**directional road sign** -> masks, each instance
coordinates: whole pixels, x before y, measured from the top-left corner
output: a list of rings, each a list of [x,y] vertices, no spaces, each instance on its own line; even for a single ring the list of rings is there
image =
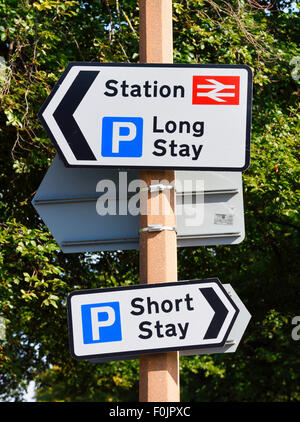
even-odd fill
[[[236,171],[245,171],[249,165],[250,155],[250,142],[252,75],[250,68],[244,65],[135,64],[79,63],[70,63],[39,112],[39,118],[67,166],[141,168],[158,168]]]
[[[90,252],[109,250],[139,249],[139,213],[131,214],[129,210],[129,203],[136,192],[130,192],[130,185],[139,179],[138,170],[121,171],[117,169],[79,168],[67,168],[57,155],[48,170],[33,200],[33,205],[53,235],[63,252],[67,253]],[[238,244],[244,239],[245,232],[244,223],[242,177],[240,173],[234,172],[217,172],[177,171],[176,176],[176,215],[177,243],[178,247],[199,246],[210,246],[222,244]],[[112,205],[113,214],[100,215],[97,211],[97,205],[105,195]],[[103,186],[112,186],[110,197],[102,187],[100,192],[97,187],[101,182]]]
[[[185,281],[105,289],[75,291],[70,294],[67,301],[69,330],[70,350],[73,357],[77,359],[93,359],[100,358],[104,359],[119,358],[148,353],[156,353],[177,350],[197,350],[203,348],[220,348],[224,346],[239,313],[239,309],[217,278],[212,279]]]
[[[240,343],[244,333],[249,323],[251,316],[249,312],[233,288],[230,284],[222,284],[224,288],[235,304],[238,308],[239,312],[235,321],[229,333],[224,345],[220,347],[203,347],[199,349],[189,349],[179,350],[180,357],[181,356],[204,354],[210,354],[233,353],[236,351]],[[104,362],[109,361],[118,360],[118,356],[113,356],[109,358],[105,357],[89,358],[88,360],[95,363],[100,362]],[[138,359],[139,355],[138,354],[134,355],[127,355],[122,359],[127,360]]]

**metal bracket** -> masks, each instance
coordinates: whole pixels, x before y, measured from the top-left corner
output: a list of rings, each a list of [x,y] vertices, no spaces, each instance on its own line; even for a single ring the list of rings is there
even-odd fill
[[[155,185],[150,185],[146,188],[142,188],[141,191],[151,191],[149,192],[161,191],[175,189],[175,186],[171,185],[157,184]]]
[[[155,225],[150,225],[144,228],[140,229],[140,232],[146,232],[144,231],[155,232],[159,232],[165,230],[175,231],[177,234],[176,227],[168,226],[164,226],[161,224],[153,224]]]

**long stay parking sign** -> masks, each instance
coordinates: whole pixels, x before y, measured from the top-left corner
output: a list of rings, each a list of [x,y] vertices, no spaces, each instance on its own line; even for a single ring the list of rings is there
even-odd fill
[[[249,67],[242,65],[199,65],[153,64],[70,63],[39,112],[40,119],[57,149],[68,166],[76,166],[158,168],[245,171],[249,165],[250,155],[251,100],[252,92],[252,73]]]

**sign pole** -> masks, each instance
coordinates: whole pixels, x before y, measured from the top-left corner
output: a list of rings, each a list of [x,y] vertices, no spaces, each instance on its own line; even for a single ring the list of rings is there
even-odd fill
[[[140,198],[147,203],[141,203],[141,210],[146,209],[146,214],[140,216],[140,283],[148,284],[177,281],[177,250],[176,231],[163,229],[176,227],[175,212],[175,197],[174,189],[158,191],[154,194],[149,191],[145,198]],[[173,63],[172,7],[172,0],[139,0],[140,12],[140,62],[147,63]],[[174,352],[144,355],[140,356],[140,375],[139,398],[140,402],[176,402],[180,401],[179,390],[179,352]],[[161,171],[141,170],[140,175],[141,179],[149,186],[155,181],[159,184],[175,182],[175,171]],[[161,225],[162,231],[148,231],[148,227],[155,225]],[[161,204],[158,209],[157,203]]]

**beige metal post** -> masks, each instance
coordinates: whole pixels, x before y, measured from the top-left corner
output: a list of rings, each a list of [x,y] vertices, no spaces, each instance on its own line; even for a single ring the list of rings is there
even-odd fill
[[[146,63],[173,63],[172,9],[172,0],[140,0],[140,61]],[[140,391],[139,401],[144,402],[176,402],[180,401],[179,388],[179,356],[178,352],[143,355],[140,358]],[[176,232],[164,230],[159,232],[150,232],[146,231],[140,233],[140,283],[155,283],[177,281],[177,253]],[[176,226],[174,207],[174,190],[164,191],[155,194],[155,202],[159,198],[161,207],[157,216],[157,203],[153,204],[154,198],[148,191],[147,206],[147,214],[140,217],[140,227],[144,228],[154,224],[162,224],[162,226]],[[153,171],[144,170],[139,173],[141,178],[149,185],[155,181],[175,181],[174,171]],[[142,210],[145,204],[141,204]],[[154,215],[151,209],[155,211]]]

